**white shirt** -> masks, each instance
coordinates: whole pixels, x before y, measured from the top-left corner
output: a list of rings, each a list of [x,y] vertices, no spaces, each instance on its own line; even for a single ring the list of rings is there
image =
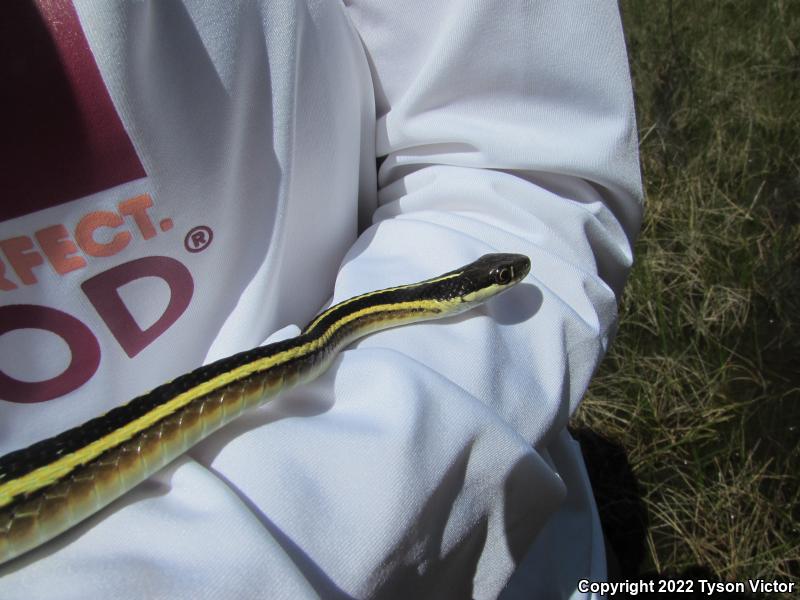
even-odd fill
[[[2,373],[25,385],[0,387],[0,453],[7,453],[76,425],[196,366],[263,343],[294,335],[325,305],[373,289],[430,278],[492,251],[525,253],[533,261],[530,276],[516,288],[463,317],[380,332],[351,347],[316,381],[289,392],[210,437],[163,471],[61,537],[0,569],[1,598],[527,598],[582,597],[577,580],[606,577],[602,533],[580,452],[565,429],[614,333],[617,300],[626,277],[641,216],[641,193],[633,105],[622,30],[616,2],[444,1],[424,2],[289,0],[250,3],[74,1],[77,19],[106,91],[141,168],[111,186],[53,203],[0,222],[0,258],[4,263]],[[69,341],[44,326],[10,322],[24,313],[72,324]]]

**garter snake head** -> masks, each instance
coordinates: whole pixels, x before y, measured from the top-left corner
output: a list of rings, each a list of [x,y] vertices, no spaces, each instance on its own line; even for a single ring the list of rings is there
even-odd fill
[[[505,253],[485,254],[472,263],[441,277],[431,288],[429,292],[432,298],[437,298],[443,301],[460,302],[461,306],[450,309],[453,314],[465,311],[512,287],[524,279],[530,271],[531,261],[526,255]]]

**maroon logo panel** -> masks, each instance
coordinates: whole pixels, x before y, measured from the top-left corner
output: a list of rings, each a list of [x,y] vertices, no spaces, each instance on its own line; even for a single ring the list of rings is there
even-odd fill
[[[0,222],[57,205],[143,177],[145,172],[107,91],[73,6],[70,0],[22,0],[3,3],[0,21],[0,162]]]

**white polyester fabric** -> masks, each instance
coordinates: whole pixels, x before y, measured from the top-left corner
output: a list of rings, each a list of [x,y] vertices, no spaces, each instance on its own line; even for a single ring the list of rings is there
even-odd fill
[[[69,428],[202,363],[298,332],[324,306],[362,292],[432,277],[492,252],[520,252],[532,258],[531,274],[518,287],[461,317],[375,333],[342,353],[327,373],[233,423],[118,501],[61,537],[0,570],[0,598],[583,598],[577,580],[605,578],[603,537],[580,452],[565,429],[614,333],[617,301],[632,261],[632,244],[641,220],[641,194],[633,105],[624,41],[616,2],[489,0],[390,1],[282,0],[238,3],[75,0],[80,23],[118,113],[147,174],[147,178],[0,224],[3,239],[147,193],[155,216],[173,219],[174,229],[133,241],[122,255],[89,263],[81,279],[142,256],[157,255],[179,260],[191,274],[194,289],[187,309],[165,333],[133,358],[122,352],[78,285],[41,269],[39,285],[4,293],[3,304],[48,303],[83,320],[99,338],[103,356],[96,374],[77,391],[35,405],[0,401],[0,454]],[[143,322],[156,319],[165,304],[163,283],[146,277],[123,296]],[[204,252],[186,252],[183,234],[199,224],[214,230],[213,243]],[[26,368],[47,370],[33,350]],[[4,369],[12,348],[0,346]]]

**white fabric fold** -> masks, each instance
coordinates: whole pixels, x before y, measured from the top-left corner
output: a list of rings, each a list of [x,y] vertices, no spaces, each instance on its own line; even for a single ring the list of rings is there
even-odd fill
[[[474,0],[392,2],[383,0],[263,2],[249,8],[194,2],[114,4],[75,0],[81,23],[109,91],[148,173],[147,185],[161,213],[174,215],[177,229],[203,222],[216,232],[213,251],[189,255],[165,233],[148,247],[185,261],[196,283],[191,305],[179,322],[135,361],[106,349],[100,376],[59,403],[98,412],[189,369],[193,360],[210,360],[260,343],[281,328],[280,338],[299,330],[328,297],[335,303],[363,291],[430,278],[495,251],[527,254],[533,266],[525,282],[478,309],[459,317],[379,332],[345,350],[326,374],[227,426],[168,468],[68,534],[0,570],[0,598],[63,598],[581,598],[576,581],[606,577],[602,533],[580,452],[565,429],[611,339],[641,217],[641,193],[631,88],[617,2]],[[82,417],[52,407],[0,407],[10,423],[40,418],[42,430],[64,428]],[[161,116],[152,98],[203,104],[204,117],[175,128],[171,104]],[[198,63],[180,74],[172,70],[184,51]],[[215,118],[239,134],[214,139]],[[3,451],[31,442],[21,432]],[[248,136],[248,123],[260,116],[257,135]]]

